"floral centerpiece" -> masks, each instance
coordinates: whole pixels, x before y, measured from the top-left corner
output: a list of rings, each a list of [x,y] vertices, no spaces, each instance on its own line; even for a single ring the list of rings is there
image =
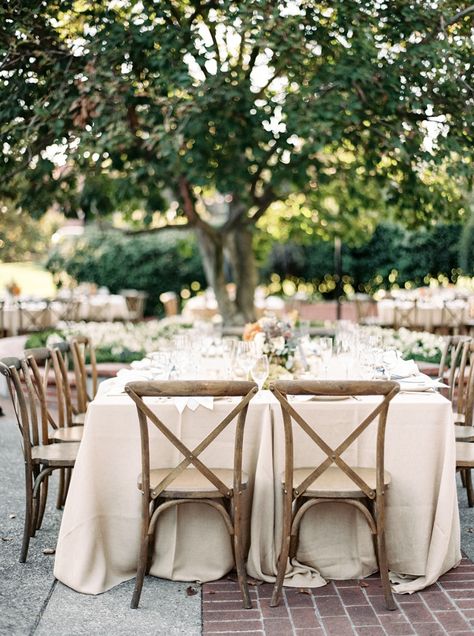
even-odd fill
[[[257,322],[247,324],[244,329],[243,339],[247,341],[254,341],[257,349],[260,353],[267,354],[269,359],[270,365],[276,365],[282,367],[290,371],[294,368],[295,362],[295,356],[297,345],[297,339],[294,332],[292,324],[288,321],[280,320],[273,316],[260,318]]]
[[[20,295],[21,291],[21,290],[16,281],[12,280],[6,285],[6,289],[7,291],[10,295],[15,297]]]

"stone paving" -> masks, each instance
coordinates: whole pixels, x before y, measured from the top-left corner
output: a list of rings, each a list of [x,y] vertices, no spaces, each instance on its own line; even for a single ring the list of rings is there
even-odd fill
[[[269,602],[273,586],[268,584],[257,585],[252,588],[251,595],[254,609],[242,611],[238,586],[234,581],[224,580],[203,585],[203,634],[233,634],[248,633],[271,636],[309,635],[328,636],[387,636],[424,635],[437,636],[474,634],[474,564],[464,557],[460,567],[444,576],[435,584],[418,593],[410,595],[394,595],[399,609],[392,611],[386,610],[379,576],[373,576],[363,580],[335,581],[323,587],[314,589],[284,589],[284,597],[277,608],[270,608]]]

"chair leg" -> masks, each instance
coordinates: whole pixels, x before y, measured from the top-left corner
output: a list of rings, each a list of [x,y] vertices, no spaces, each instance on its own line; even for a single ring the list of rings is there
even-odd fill
[[[292,507],[291,493],[286,493],[284,500],[282,539],[280,554],[278,558],[277,571],[277,575],[273,590],[270,606],[273,607],[278,606],[280,600],[282,587],[290,550],[290,540],[292,528]]]
[[[46,476],[43,481],[41,485],[40,493],[39,502],[38,516],[36,524],[36,530],[39,530],[41,527],[45,511],[48,493],[48,476]]]
[[[468,503],[468,505],[471,509],[474,505],[474,494],[473,489],[471,469],[466,469],[465,474],[465,485],[467,493]]]
[[[62,503],[62,507],[64,507],[65,503],[68,494],[72,473],[72,469],[70,468],[66,468],[65,471],[65,481],[64,494]]]
[[[242,545],[241,511],[241,506],[240,495],[237,502],[234,498],[233,515],[234,534],[232,538],[235,565],[243,602],[243,607],[246,609],[252,609],[252,604],[250,598],[246,570],[244,560]]]
[[[142,538],[141,542],[135,586],[130,607],[135,610],[138,607],[146,571],[149,539],[151,538],[146,533]]]
[[[461,469],[460,471],[461,483],[464,488],[466,488],[466,469]]]
[[[384,514],[380,515],[380,506],[379,502],[374,502],[375,518],[377,527],[376,542],[377,548],[376,553],[380,576],[384,593],[386,606],[388,610],[396,610],[397,606],[394,600],[389,578],[388,569],[388,562],[386,553],[385,532],[382,518],[382,525],[379,521],[380,517]]]
[[[23,537],[21,551],[19,560],[22,563],[26,562],[28,551],[33,518],[32,478],[31,471],[27,468],[25,468],[25,515]]]
[[[59,474],[58,489],[56,504],[56,507],[59,511],[62,507],[64,498],[64,477],[65,477],[64,473],[65,469],[62,468],[58,470]]]

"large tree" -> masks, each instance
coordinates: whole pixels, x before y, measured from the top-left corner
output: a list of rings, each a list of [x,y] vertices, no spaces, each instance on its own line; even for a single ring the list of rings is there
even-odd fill
[[[472,179],[473,126],[472,25],[474,6],[452,0],[333,0],[113,0],[95,3],[91,0],[5,0],[0,11],[1,38],[0,65],[3,196],[14,188],[17,201],[33,213],[41,213],[50,200],[59,200],[69,215],[80,209],[88,218],[121,210],[133,229],[150,231],[166,224],[191,226],[197,234],[208,281],[213,287],[225,320],[252,319],[256,273],[251,239],[257,222],[275,202],[297,201],[307,225],[337,226],[339,232],[351,227],[367,202],[374,208],[374,199],[410,222],[430,222],[435,214],[459,218],[465,211],[453,193]],[[224,261],[228,262],[237,287],[235,303],[227,297]],[[18,192],[16,174],[29,187]]]

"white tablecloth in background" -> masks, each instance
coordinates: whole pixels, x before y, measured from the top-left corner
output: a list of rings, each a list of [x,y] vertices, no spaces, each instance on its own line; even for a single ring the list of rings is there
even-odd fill
[[[56,552],[55,577],[79,592],[98,594],[135,576],[140,532],[140,494],[135,483],[141,466],[136,408],[128,396],[106,396],[107,382],[101,385],[101,394],[89,405],[84,436],[77,460],[64,513]],[[455,477],[455,446],[450,403],[439,395],[414,393],[397,395],[390,408],[386,442],[386,468],[392,473],[392,483],[387,496],[387,550],[391,571],[415,577],[395,587],[397,591],[410,592],[429,585],[460,561],[460,539]],[[251,475],[250,548],[247,567],[250,575],[269,581],[274,580],[281,528],[281,491],[279,476],[283,467],[283,431],[279,407],[267,391],[250,403],[244,446],[244,469]],[[329,578],[357,578],[374,572],[377,566],[367,525],[347,506],[329,504],[312,511],[303,522],[298,560],[312,563],[319,573],[307,567],[293,567],[284,584],[296,586],[317,586],[323,584],[320,574]],[[233,566],[229,538],[216,511],[192,504],[165,512],[159,524],[151,574],[175,580],[212,580],[223,576]],[[186,408],[181,416],[173,404],[150,399],[151,408],[159,408],[163,419],[169,421],[184,442],[192,446],[205,435],[211,423],[221,418],[230,407],[226,401],[215,401],[213,411],[200,406],[194,413]],[[326,439],[333,445],[342,434],[347,417],[362,419],[374,405],[367,400],[349,400],[336,402],[308,402],[297,405],[303,413],[324,422]],[[153,425],[151,431],[152,467],[165,466],[176,454]],[[206,450],[205,458],[224,468],[232,466],[232,435],[230,430],[219,443]],[[364,465],[374,462],[373,452],[369,450],[370,432],[366,434],[345,456]],[[305,440],[296,440],[299,451],[297,463],[315,462],[313,446]]]
[[[129,319],[129,312],[125,297],[117,294],[99,294],[82,297],[79,309],[79,316],[81,320],[102,321],[125,320]]]

